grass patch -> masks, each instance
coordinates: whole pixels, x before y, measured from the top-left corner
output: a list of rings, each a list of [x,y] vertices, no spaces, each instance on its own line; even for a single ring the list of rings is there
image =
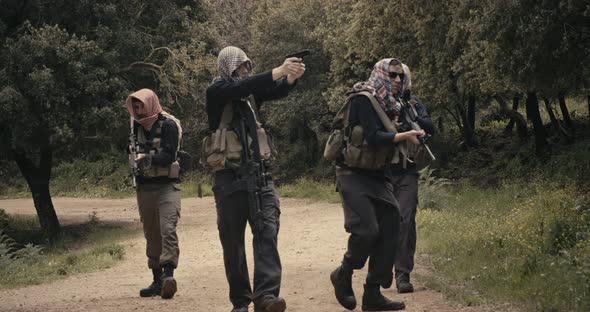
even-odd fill
[[[123,198],[135,196],[135,191],[132,186],[128,165],[125,159],[120,159],[111,155],[106,155],[104,159],[93,161],[75,160],[70,163],[57,164],[52,170],[52,178],[50,182],[50,188],[52,196],[59,196],[93,198]],[[213,196],[209,175],[203,175],[198,172],[194,171],[183,176],[181,185],[183,198],[197,197],[199,184],[201,185],[201,192],[203,196]],[[20,173],[10,164],[2,164],[10,169],[16,179],[11,179],[9,184],[7,180],[0,179],[0,199],[13,198],[26,198],[31,197],[30,191]]]
[[[452,302],[462,306],[478,306],[484,303],[485,301],[481,294],[468,288],[463,285],[450,285],[447,280],[437,275],[427,275],[413,274],[415,278],[423,282],[426,288],[444,292],[447,298]]]
[[[542,311],[590,311],[590,199],[576,193],[574,185],[563,187],[554,183],[530,180],[528,185],[516,184],[505,184],[496,189],[483,189],[464,184],[457,186],[447,199],[447,209],[424,209],[418,214],[419,252],[428,254],[438,277],[429,279],[430,284],[467,304],[478,304],[474,299],[483,293],[487,298],[523,304],[530,309]],[[476,295],[465,294],[462,288],[468,291],[477,290]],[[465,287],[446,287],[458,285]]]
[[[8,224],[4,229],[4,237],[11,242],[11,249],[6,253],[0,252],[0,288],[13,288],[53,281],[69,275],[100,270],[111,267],[124,258],[125,250],[120,241],[139,234],[141,230],[126,227],[122,225],[102,223],[96,216],[90,215],[87,223],[64,227],[64,235],[58,243],[52,246],[43,245],[43,236],[37,222],[36,217],[18,216],[9,216]]]
[[[290,184],[282,185],[278,188],[279,194],[283,197],[305,198],[317,201],[335,203],[339,203],[340,199],[338,194],[335,190],[335,186],[334,182],[312,180],[312,179],[303,177]]]
[[[202,175],[196,172],[191,172],[183,177],[181,185],[182,190],[181,194],[182,198],[191,198],[198,197],[199,191],[199,187],[202,196],[213,196],[213,193],[211,183],[211,178],[207,175]]]

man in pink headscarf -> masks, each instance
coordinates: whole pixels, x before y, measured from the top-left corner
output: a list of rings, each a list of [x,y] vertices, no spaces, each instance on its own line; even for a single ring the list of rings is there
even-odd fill
[[[136,162],[138,167],[137,186],[137,202],[146,240],[146,252],[148,259],[148,266],[153,272],[153,283],[146,288],[140,290],[140,297],[160,296],[165,299],[171,299],[177,291],[177,285],[172,273],[178,264],[179,250],[176,228],[181,208],[179,166],[177,159],[182,134],[182,130],[178,119],[162,110],[157,96],[151,89],[142,89],[129,95],[126,101],[126,106],[133,120],[137,154],[136,158],[130,160]]]

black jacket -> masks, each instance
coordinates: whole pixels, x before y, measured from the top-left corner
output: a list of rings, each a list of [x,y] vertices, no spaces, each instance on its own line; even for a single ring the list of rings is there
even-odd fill
[[[218,128],[225,105],[230,102],[245,104],[242,99],[252,95],[254,96],[258,107],[255,109],[260,109],[262,102],[270,100],[279,99],[287,96],[291,87],[288,83],[286,77],[273,82],[271,70],[247,78],[239,81],[229,81],[221,79],[216,80],[206,89],[206,111],[208,116],[209,128],[212,132]]]
[[[435,131],[435,128],[430,116],[428,113],[426,106],[424,106],[418,98],[412,95],[412,99],[416,102],[415,107],[417,114],[416,122],[417,120],[417,122],[424,131],[428,134],[433,135]]]

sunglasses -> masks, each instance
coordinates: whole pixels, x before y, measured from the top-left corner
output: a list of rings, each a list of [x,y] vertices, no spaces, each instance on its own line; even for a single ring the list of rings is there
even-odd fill
[[[388,73],[390,78],[394,79],[399,76],[400,80],[404,80],[405,76],[405,74],[404,73],[390,72]]]

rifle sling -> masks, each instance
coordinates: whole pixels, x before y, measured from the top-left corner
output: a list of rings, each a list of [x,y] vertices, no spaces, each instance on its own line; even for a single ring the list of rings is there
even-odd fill
[[[356,93],[366,96],[370,101],[373,107],[379,118],[387,130],[389,132],[393,133],[397,133],[397,132],[392,122],[389,118],[385,113],[380,105],[372,94],[366,91],[362,91],[358,93]]]

